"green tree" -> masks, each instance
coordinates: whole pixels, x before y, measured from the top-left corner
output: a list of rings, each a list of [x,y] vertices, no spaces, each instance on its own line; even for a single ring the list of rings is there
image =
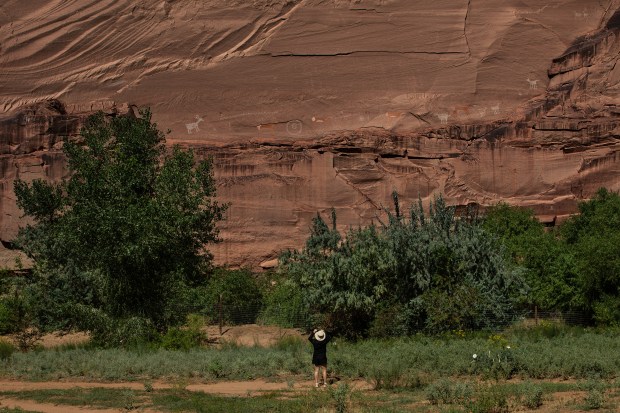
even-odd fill
[[[85,326],[84,314],[91,313],[117,320],[136,318],[143,319],[162,332],[169,325],[182,322],[188,312],[186,288],[204,283],[213,258],[204,246],[218,241],[217,222],[221,220],[226,206],[214,201],[215,187],[210,160],[196,162],[192,152],[175,147],[170,151],[166,151],[164,135],[151,120],[151,112],[143,109],[138,116],[123,116],[109,117],[100,112],[86,119],[79,141],[65,141],[63,148],[70,174],[68,179],[56,185],[37,179],[31,183],[16,179],[14,187],[18,206],[35,222],[20,230],[16,243],[36,262],[35,272],[42,291],[50,287],[59,308],[79,313],[77,322]],[[66,310],[46,314],[51,319],[67,317]]]
[[[594,198],[579,205],[580,213],[567,221],[561,228],[561,234],[573,252],[576,262],[576,270],[578,274],[579,302],[583,309],[589,312],[597,323],[604,325],[620,325],[620,195],[601,188],[596,194]]]
[[[577,276],[574,256],[569,248],[557,235],[554,231],[546,232],[544,227],[536,217],[531,209],[512,206],[505,203],[500,203],[487,209],[483,222],[483,226],[487,232],[498,237],[501,243],[506,247],[506,251],[514,265],[524,267],[524,276],[530,288],[529,293],[524,304],[535,305],[542,310],[568,310],[577,307],[578,295],[576,280]]]

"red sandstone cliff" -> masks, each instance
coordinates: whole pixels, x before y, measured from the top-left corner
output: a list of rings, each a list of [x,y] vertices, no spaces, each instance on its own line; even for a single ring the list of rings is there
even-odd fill
[[[213,249],[220,264],[253,265],[274,258],[281,249],[302,246],[312,215],[336,207],[341,228],[370,222],[390,200],[390,193],[396,189],[405,203],[443,193],[452,204],[507,202],[528,206],[547,219],[574,213],[578,201],[589,197],[599,186],[620,190],[619,92],[620,14],[618,1],[456,0],[267,0],[141,1],[37,0],[25,2],[10,0],[0,6],[0,154],[1,158],[0,239],[12,239],[20,222],[12,191],[14,177],[60,179],[66,174],[58,146],[64,136],[76,135],[82,118],[94,110],[125,111],[128,104],[151,107],[161,129],[172,129],[169,139],[215,157],[219,196],[232,204],[222,228],[223,243]]]

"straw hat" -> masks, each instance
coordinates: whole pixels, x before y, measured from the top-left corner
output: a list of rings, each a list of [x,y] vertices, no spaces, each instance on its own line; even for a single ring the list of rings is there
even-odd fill
[[[324,340],[326,336],[325,331],[321,329],[321,330],[316,331],[314,334],[314,338],[318,341],[322,341]]]

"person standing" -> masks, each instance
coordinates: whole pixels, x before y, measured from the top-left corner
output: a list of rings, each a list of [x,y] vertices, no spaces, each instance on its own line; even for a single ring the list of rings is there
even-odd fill
[[[319,387],[319,375],[321,369],[323,381],[322,385],[324,388],[327,384],[327,358],[326,351],[328,342],[331,340],[332,336],[322,329],[314,329],[308,338],[308,340],[313,344],[313,352],[312,363],[314,367],[314,371],[315,387]]]

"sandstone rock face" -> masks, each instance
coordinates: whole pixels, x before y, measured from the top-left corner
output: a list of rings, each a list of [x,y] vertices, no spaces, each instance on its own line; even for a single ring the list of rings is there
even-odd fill
[[[15,177],[59,180],[67,174],[59,147],[64,137],[77,135],[81,119],[94,110],[125,112],[130,105],[150,106],[161,129],[170,129],[169,143],[190,147],[215,159],[219,199],[232,203],[221,231],[224,242],[213,248],[218,263],[270,267],[281,249],[302,247],[312,216],[335,207],[341,229],[377,220],[396,189],[405,205],[442,194],[454,205],[473,203],[488,205],[501,201],[531,207],[543,220],[575,213],[578,202],[591,196],[601,186],[620,191],[620,102],[619,98],[620,0],[275,0],[144,0],[138,4],[128,0],[9,0],[0,5],[0,150],[1,154],[0,239],[10,241],[22,221],[11,189]]]

